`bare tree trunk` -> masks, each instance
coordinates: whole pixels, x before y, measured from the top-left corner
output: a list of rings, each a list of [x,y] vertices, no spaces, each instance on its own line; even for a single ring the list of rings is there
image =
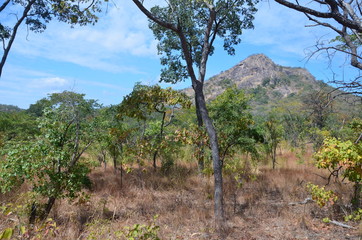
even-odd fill
[[[224,231],[225,225],[224,218],[223,195],[223,185],[222,170],[219,153],[219,149],[216,131],[209,116],[202,88],[204,84],[198,84],[195,89],[196,100],[198,103],[199,109],[209,137],[210,145],[212,153],[213,166],[214,172],[214,207],[215,221],[218,232],[221,233]]]
[[[359,182],[355,182],[354,186],[354,190],[352,200],[351,199],[352,207],[355,211],[356,210],[360,208],[361,204],[360,198],[361,194],[361,184]]]
[[[48,200],[47,205],[45,207],[43,217],[42,215],[41,220],[43,220],[47,218],[55,202],[56,198],[54,197],[49,197]]]
[[[273,169],[275,169],[276,161],[276,157],[277,145],[276,144],[274,145],[273,143],[272,150],[272,163]]]
[[[197,158],[198,164],[198,168],[199,174],[202,174],[204,169],[204,147],[205,147],[203,143],[202,138],[198,144],[197,142],[198,151]],[[196,99],[196,93],[195,96],[196,114],[197,117],[198,127],[201,129],[203,125],[203,122],[199,107],[198,101]]]
[[[158,146],[157,147],[153,155],[153,166],[155,171],[157,167],[156,163],[157,157],[160,147],[161,142],[163,137],[164,128],[165,124],[166,112],[164,111],[165,112],[161,112],[163,113],[162,120],[160,128],[160,132],[158,136],[157,137],[156,141]],[[160,112],[159,110],[158,112]]]
[[[36,219],[37,211],[37,203],[35,202],[33,202],[31,206],[30,214],[28,215],[30,215],[29,218],[29,224],[34,224]]]

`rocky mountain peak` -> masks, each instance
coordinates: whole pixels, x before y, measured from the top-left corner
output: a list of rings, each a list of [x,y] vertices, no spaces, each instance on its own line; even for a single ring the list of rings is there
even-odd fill
[[[316,82],[315,78],[305,69],[299,68],[284,67],[276,64],[269,58],[263,54],[253,54],[233,67],[214,76],[205,82],[205,94],[207,99],[212,99],[223,92],[226,88],[235,84],[238,88],[246,89],[252,89],[261,86],[265,87],[272,86],[273,90],[277,90],[283,98],[292,93],[298,93],[301,88],[296,86],[304,83],[309,84],[315,84]]]

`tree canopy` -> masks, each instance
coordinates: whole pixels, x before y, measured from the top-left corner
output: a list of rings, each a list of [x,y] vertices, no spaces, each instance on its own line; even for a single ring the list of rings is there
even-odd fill
[[[100,12],[100,9],[101,0],[64,0],[60,1],[56,0],[52,0],[48,1],[44,0],[5,0],[0,6],[0,39],[2,43],[2,57],[0,63],[0,78],[7,58],[20,26],[25,23],[28,29],[29,30],[38,33],[43,32],[46,28],[46,24],[48,23],[54,18],[62,22],[68,23],[72,25],[79,25],[94,24],[98,19],[95,13]],[[11,20],[9,16],[13,16],[15,17]]]

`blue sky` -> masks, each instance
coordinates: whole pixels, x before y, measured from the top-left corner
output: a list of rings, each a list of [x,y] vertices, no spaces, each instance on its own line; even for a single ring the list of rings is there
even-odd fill
[[[105,105],[120,103],[125,95],[131,92],[136,81],[145,84],[157,84],[161,68],[156,48],[157,43],[148,27],[148,21],[130,1],[115,0],[113,4],[109,4],[108,11],[101,14],[99,22],[95,26],[77,27],[71,28],[65,24],[54,21],[49,24],[45,32],[40,34],[28,32],[24,26],[19,32],[4,68],[2,77],[0,81],[0,103],[16,105],[22,108],[27,108],[33,103],[50,93],[68,90],[86,94],[86,98],[95,99]],[[210,77],[233,66],[250,55],[258,53],[263,53],[280,65],[295,67],[306,67],[318,80],[331,81],[334,75],[338,78],[348,77],[352,75],[354,70],[349,67],[344,56],[335,56],[332,66],[324,55],[319,55],[307,61],[308,52],[318,39],[331,39],[335,34],[322,28],[305,28],[308,23],[305,16],[270,1],[259,3],[253,30],[245,30],[242,39],[242,43],[236,47],[236,56],[228,56],[223,50],[220,42],[216,42],[216,52],[209,60],[207,76]],[[179,89],[190,86],[190,81],[172,86]],[[10,20],[10,16],[0,16],[1,23]]]

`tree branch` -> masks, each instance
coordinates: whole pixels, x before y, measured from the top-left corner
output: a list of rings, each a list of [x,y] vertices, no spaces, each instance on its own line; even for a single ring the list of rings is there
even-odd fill
[[[14,41],[19,27],[23,21],[27,16],[33,5],[36,1],[37,0],[33,0],[29,1],[25,8],[21,17],[16,23],[13,29],[11,36],[7,45],[4,51],[0,64],[0,77],[1,79],[2,71],[4,66],[8,55]]]
[[[0,7],[0,12],[4,10],[7,5],[9,4],[10,0],[6,0]]]
[[[132,0],[141,11],[150,19],[161,26],[171,30],[175,32],[179,31],[178,30],[177,27],[172,24],[165,22],[155,16],[148,10],[143,6],[143,2],[141,2],[138,0]]]
[[[328,19],[333,19],[344,26],[348,27],[355,30],[360,33],[362,32],[362,26],[359,24],[349,19],[344,16],[338,11],[338,7],[337,3],[333,0],[324,0],[326,4],[328,4],[331,8],[331,12],[322,12],[290,2],[286,0],[274,0],[278,3],[287,7],[303,13],[306,13],[316,17]]]

